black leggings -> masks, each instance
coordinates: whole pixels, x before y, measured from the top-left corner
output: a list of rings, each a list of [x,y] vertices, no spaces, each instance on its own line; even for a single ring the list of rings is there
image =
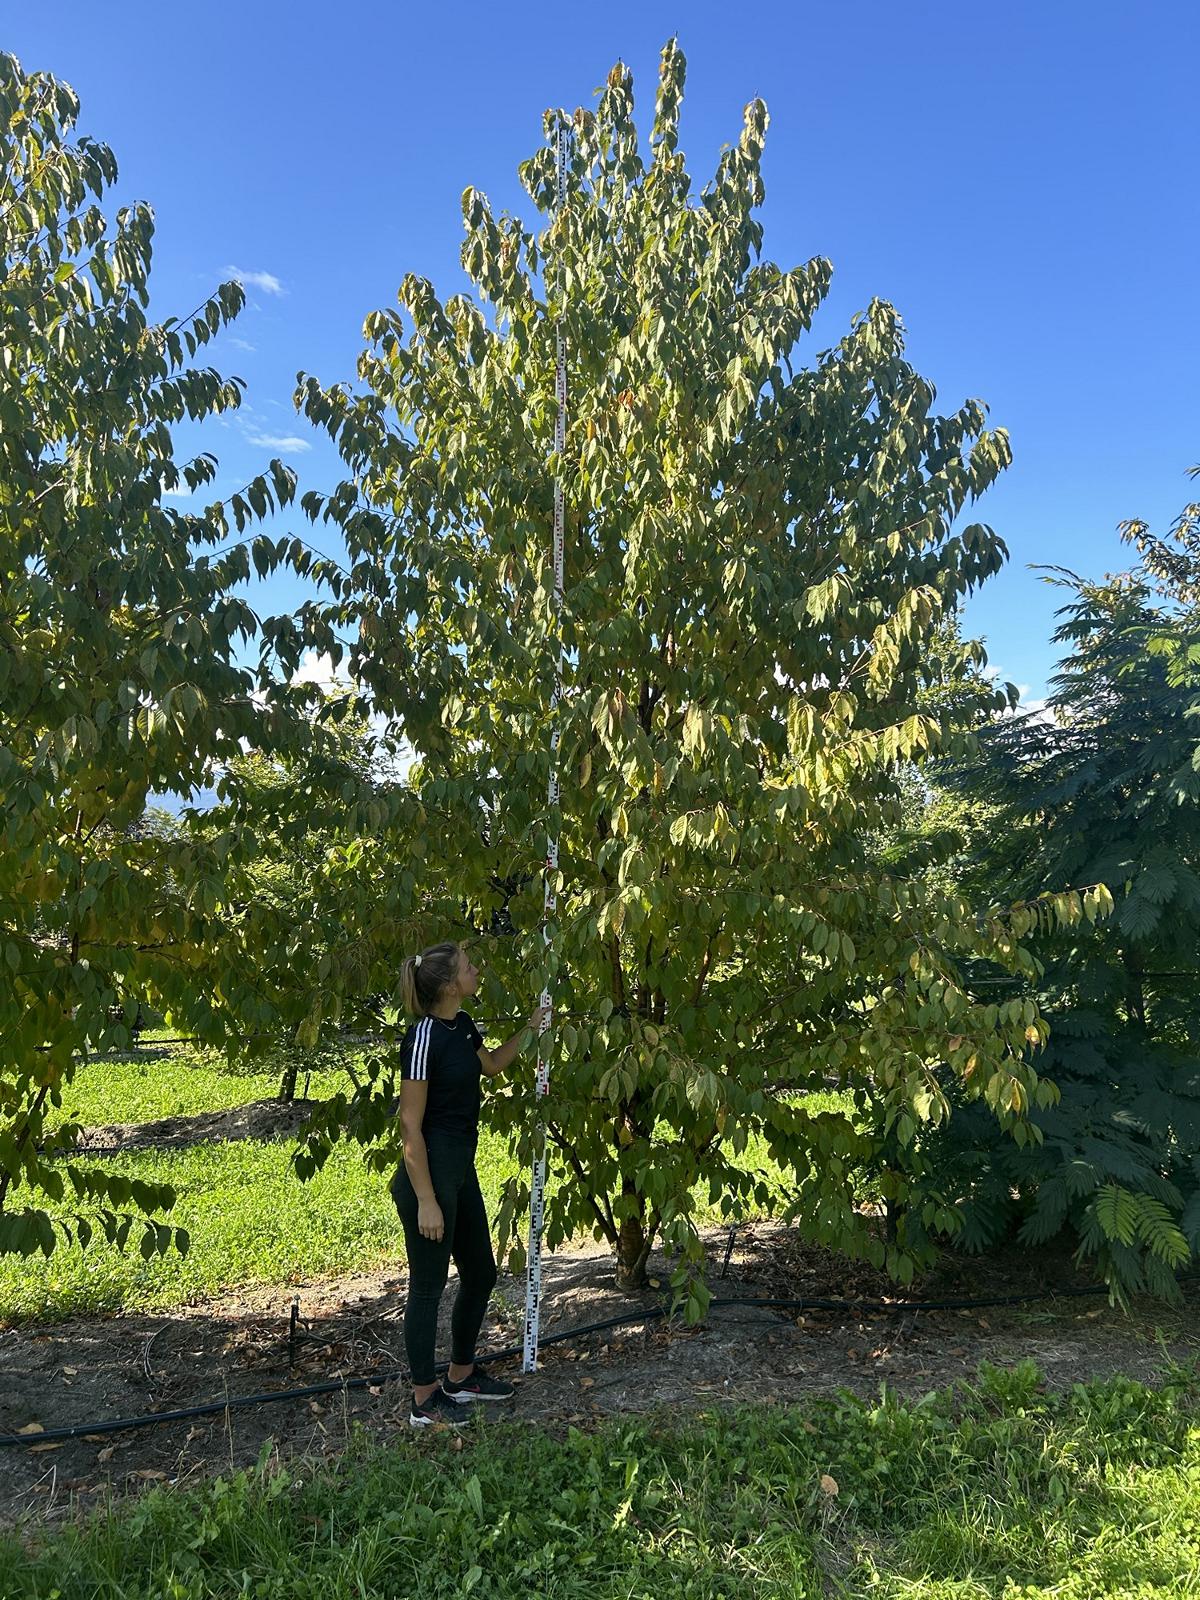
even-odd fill
[[[459,1286],[451,1314],[451,1361],[460,1366],[474,1362],[478,1335],[497,1275],[488,1222],[474,1164],[475,1142],[432,1133],[425,1138],[432,1187],[445,1221],[441,1241],[426,1239],[418,1229],[418,1200],[404,1165],[399,1168],[390,1189],[404,1229],[409,1267],[409,1289],[404,1321],[404,1335],[413,1386],[435,1383],[434,1359],[439,1305],[452,1258],[459,1273]]]

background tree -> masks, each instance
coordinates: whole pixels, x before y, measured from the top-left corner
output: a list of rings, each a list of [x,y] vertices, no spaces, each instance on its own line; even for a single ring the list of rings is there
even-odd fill
[[[239,941],[255,964],[259,987],[279,1000],[308,993],[312,1002],[298,1029],[260,1028],[255,1039],[242,1041],[243,1052],[260,1072],[266,1056],[280,1075],[280,1100],[293,1100],[300,1072],[348,1061],[349,1047],[342,1035],[378,1034],[394,1009],[392,991],[399,953],[405,945],[404,922],[393,923],[384,907],[415,901],[417,885],[409,839],[405,836],[399,860],[389,853],[390,829],[370,826],[370,814],[382,819],[404,807],[404,790],[390,742],[354,710],[335,722],[328,704],[322,746],[269,755],[257,750],[237,755],[227,765],[223,800],[192,822],[193,831],[216,844],[242,826],[253,830],[258,848],[241,859],[226,881],[221,942]],[[364,826],[358,833],[346,827],[341,790],[356,787]],[[344,686],[325,698],[347,698]],[[380,898],[372,913],[367,895]]]
[[[313,689],[285,684],[305,647],[341,651],[318,610],[260,622],[236,586],[283,563],[319,579],[322,569],[296,540],[240,537],[269,508],[290,502],[294,478],[278,461],[237,494],[194,514],[163,503],[166,492],[210,484],[217,464],[208,454],[176,465],[170,428],[237,407],[241,382],[188,362],[242,307],[241,286],[226,283],[189,318],[152,323],[146,313],[153,219],[146,205],[120,210],[111,229],[97,201],[117,175],[111,151],[74,133],[79,104],[69,87],[0,57],[0,657],[0,1250],[52,1250],[56,1234],[44,1203],[74,1199],[63,1230],[85,1243],[96,1225],[122,1245],[142,1212],[141,1247],[148,1254],[171,1243],[170,1190],[62,1159],[75,1130],[47,1124],[86,1053],[126,1044],[139,1000],[159,1006],[207,1042],[231,1049],[242,1035],[313,1025],[347,974],[337,965],[318,996],[302,958],[303,918],[284,927],[268,906],[247,915],[254,866],[279,838],[311,828],[312,809],[335,798],[342,839],[381,829],[408,801],[393,795],[392,810],[341,760],[328,724],[348,708],[315,706]],[[323,782],[277,806],[270,831],[229,763],[247,748],[277,759],[301,756]],[[188,818],[169,831],[140,826],[151,794],[188,794],[221,774],[225,826],[207,830]],[[381,914],[359,874],[356,906]],[[241,658],[258,641],[257,666]]]
[[[900,770],[932,751],[954,750],[975,706],[1000,703],[992,689],[923,710],[919,697],[948,665],[929,639],[1005,554],[991,530],[957,519],[1010,459],[977,402],[938,416],[932,387],[904,360],[901,324],[890,306],[874,301],[839,344],[798,370],[791,355],[826,292],[831,266],[820,258],[787,272],[760,258],[764,105],[755,100],[708,186],[695,195],[677,142],[685,63],[674,42],[665,48],[647,159],[639,151],[629,72],[616,65],[593,113],[575,112],[566,208],[554,214],[554,151],[545,147],[520,169],[526,191],[546,220],[539,235],[467,189],[462,263],[477,293],[440,300],[427,280],[405,278],[398,308],[369,316],[360,392],[303,378],[296,403],[336,440],[353,475],[332,496],[306,496],[305,511],[342,529],[356,578],[340,586],[339,625],[361,625],[350,667],[419,751],[414,790],[445,818],[428,884],[486,928],[508,882],[514,938],[495,946],[492,978],[501,1006],[538,984],[543,970],[539,857],[545,837],[552,619],[548,540],[554,473],[567,474],[566,652],[559,916],[553,931],[557,997],[571,1019],[560,1028],[546,1116],[557,1172],[546,1224],[551,1247],[582,1225],[613,1244],[622,1283],[639,1284],[656,1235],[681,1254],[680,1284],[703,1254],[692,1221],[692,1187],[708,1183],[732,1215],[765,1191],[732,1163],[755,1132],[798,1178],[793,1213],[812,1235],[873,1256],[904,1277],[955,1215],[936,1203],[886,1247],[855,1209],[851,1170],[873,1147],[847,1116],[810,1114],[789,1092],[826,1080],[874,1088],[901,1169],[918,1124],[946,1114],[941,1061],[1018,1136],[1041,1088],[1024,1047],[1041,1032],[1033,1002],[981,1004],[962,986],[960,961],[983,952],[1014,972],[1030,965],[1003,916],[977,921],[955,894],[877,870],[866,841],[896,813]],[[524,1164],[533,1155],[533,1107],[524,1081],[488,1102]],[[555,328],[563,326],[570,351],[570,424],[563,461],[552,458]],[[512,1181],[498,1222],[518,1264],[528,1183]],[[382,1126],[365,1095],[350,1114],[361,1137]],[[332,1124],[314,1128],[309,1157],[320,1162]]]
[[[958,895],[962,876],[961,856],[967,831],[982,832],[989,814],[996,812],[975,794],[952,794],[936,783],[932,762],[916,760],[900,764],[895,775],[895,797],[885,824],[866,833],[865,840],[866,871],[893,881],[899,893],[919,882],[921,899],[931,891],[953,898]],[[931,1127],[903,1146],[885,1084],[877,1085],[869,1073],[854,1085],[856,1126],[867,1136],[852,1175],[852,1189],[881,1210],[885,1237],[892,1244],[902,1235],[921,1241],[926,1255],[934,1234],[946,1231],[945,1197],[925,1169],[925,1140],[937,1132]],[[1011,685],[997,685],[986,671],[986,655],[979,641],[963,640],[959,616],[947,616],[927,641],[927,684],[917,694],[917,704],[945,724],[975,730],[994,719],[998,703],[1016,704],[1017,692]],[[953,1070],[945,1065],[934,1068],[952,1102],[971,1103],[958,1089]],[[987,1106],[977,1108],[989,1129],[1008,1142]],[[995,904],[1004,902],[1009,887],[999,880],[993,885]],[[930,1202],[941,1222],[930,1230]]]
[[[959,869],[967,892],[986,898],[1005,885],[1015,894],[1036,894],[1048,884],[1103,882],[1115,901],[1115,914],[1101,925],[1079,922],[1042,937],[1035,948],[1045,972],[1020,991],[1035,997],[1052,1028],[1043,1066],[1061,1090],[1061,1104],[1031,1113],[1043,1137],[1022,1149],[996,1139],[984,1121],[967,1112],[931,1142],[955,1171],[967,1242],[982,1247],[1016,1226],[1021,1240],[1038,1245],[1066,1230],[1082,1259],[1095,1259],[1117,1292],[1175,1293],[1175,1272],[1200,1249],[1200,832],[1200,569],[1195,542],[1197,508],[1189,507],[1176,525],[1174,541],[1156,540],[1140,522],[1124,525],[1146,558],[1138,569],[1096,583],[1059,571],[1050,580],[1071,591],[1054,639],[1070,649],[1054,678],[1047,713],[1000,720],[982,738],[980,758],[950,776],[965,826]],[[970,822],[981,803],[987,810],[984,827]],[[934,1163],[944,1187],[947,1167]]]

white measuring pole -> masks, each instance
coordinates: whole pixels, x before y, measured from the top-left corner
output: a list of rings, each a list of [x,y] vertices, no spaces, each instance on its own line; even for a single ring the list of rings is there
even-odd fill
[[[548,788],[548,835],[544,874],[543,938],[548,953],[553,939],[552,922],[556,911],[559,838],[557,817],[560,795],[558,768],[564,649],[561,614],[564,582],[564,497],[561,461],[565,450],[567,393],[566,344],[561,314],[556,329],[556,364],[555,385],[557,405],[553,447],[560,464],[555,480],[553,504],[553,612],[556,641],[553,689],[550,704],[550,766]],[[535,1134],[535,1153],[531,1179],[531,1206],[527,1265],[523,1373],[536,1371],[540,1318],[542,1242],[546,1169],[546,1141],[544,1120],[539,1119]],[[548,1093],[553,1014],[552,977],[548,963],[546,983],[540,999],[547,1012],[539,1033],[535,1096],[539,1101]],[[561,218],[565,204],[569,130],[561,114],[556,127],[556,186],[557,214]]]

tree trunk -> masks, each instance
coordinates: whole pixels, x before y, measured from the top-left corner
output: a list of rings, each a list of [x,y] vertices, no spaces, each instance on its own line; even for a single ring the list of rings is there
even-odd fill
[[[616,1250],[616,1284],[619,1289],[631,1292],[640,1292],[648,1287],[646,1268],[649,1252],[649,1245],[641,1218],[627,1218],[621,1223]]]
[[[884,1202],[884,1222],[885,1242],[889,1245],[896,1245],[898,1236],[898,1225],[901,1213],[901,1207],[895,1199],[889,1197]]]
[[[633,1215],[625,1215],[619,1226],[616,1244],[616,1283],[618,1288],[630,1292],[639,1292],[649,1287],[646,1268],[653,1240],[653,1229],[646,1230],[646,1198],[639,1194],[632,1178],[624,1177],[622,1181],[622,1198],[625,1208],[633,1209]]]
[[[1126,1001],[1129,1017],[1148,1033],[1150,1032],[1143,986],[1143,968],[1138,953],[1127,947],[1122,950],[1122,960],[1126,975]]]
[[[298,1056],[290,1051],[285,1060],[278,1096],[279,1101],[286,1104],[290,1104],[294,1101],[295,1095],[299,1061]]]

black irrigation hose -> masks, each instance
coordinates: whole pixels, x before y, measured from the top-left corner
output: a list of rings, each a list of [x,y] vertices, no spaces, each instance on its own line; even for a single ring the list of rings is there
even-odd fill
[[[407,1376],[407,1368],[393,1368],[377,1374],[333,1380],[306,1386],[237,1397],[174,1410],[44,1430],[30,1434],[0,1434],[0,1447],[32,1446],[210,1416],[237,1409],[372,1387]],[[897,1313],[966,1309],[1016,1305],[1050,1298],[1087,1296],[1107,1292],[1108,1285],[1051,1288],[1009,1295],[906,1302],[815,1298],[792,1299],[745,1297],[712,1298],[708,1307],[745,1306],[795,1310],[871,1311]],[[542,1337],[540,1346],[569,1341],[630,1323],[651,1321],[668,1315],[667,1303]],[[498,1362],[523,1352],[519,1344],[481,1355],[480,1362]],[[1177,1280],[1182,1285],[1200,1282],[1200,1273]]]
[[[339,1379],[295,1388],[234,1397],[197,1406],[127,1418],[44,1430],[31,1434],[0,1434],[0,1447],[40,1444],[151,1426],[219,1414],[231,1410],[376,1386],[407,1376],[407,1367],[389,1369],[377,1374]],[[541,1338],[540,1345],[556,1343],[631,1322],[652,1320],[665,1315],[665,1307],[652,1307],[647,1310]],[[521,1353],[524,1346],[515,1345],[480,1356],[480,1362],[496,1362]],[[440,1363],[435,1370],[444,1371],[447,1363]]]

